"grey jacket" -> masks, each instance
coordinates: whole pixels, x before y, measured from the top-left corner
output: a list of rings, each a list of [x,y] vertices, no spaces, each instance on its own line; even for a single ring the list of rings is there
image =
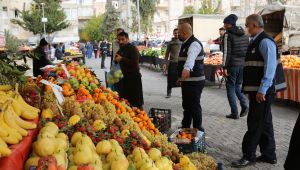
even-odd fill
[[[169,61],[176,62],[178,61],[179,53],[181,48],[182,42],[180,40],[173,38],[172,39],[169,43],[168,43],[165,55],[165,61],[167,62]]]

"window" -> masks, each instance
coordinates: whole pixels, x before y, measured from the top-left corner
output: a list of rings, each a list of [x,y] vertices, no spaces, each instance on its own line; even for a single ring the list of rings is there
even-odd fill
[[[3,6],[2,9],[3,11],[7,12],[8,10],[6,6]]]
[[[15,9],[14,13],[15,11],[15,18],[18,18],[18,14],[19,16],[18,12],[19,13],[17,9]]]

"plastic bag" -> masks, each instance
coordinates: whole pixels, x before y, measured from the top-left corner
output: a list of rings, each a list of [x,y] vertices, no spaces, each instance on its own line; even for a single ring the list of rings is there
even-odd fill
[[[123,77],[123,75],[119,64],[114,62],[113,61],[112,66],[110,72],[107,73],[106,82],[109,85],[111,85],[119,82]]]

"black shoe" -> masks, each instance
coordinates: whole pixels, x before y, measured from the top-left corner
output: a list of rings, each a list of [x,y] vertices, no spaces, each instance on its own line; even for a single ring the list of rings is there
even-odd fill
[[[233,119],[239,119],[239,117],[232,114],[228,115],[226,115],[226,118]]]
[[[164,98],[171,98],[171,94],[166,94],[168,95]]]
[[[247,115],[249,111],[249,108],[248,107],[243,109],[242,110],[240,114],[240,117],[243,117]]]
[[[256,158],[256,162],[262,162],[272,164],[277,164],[277,160],[276,159],[272,160],[273,159],[268,159],[264,156],[260,155],[262,156],[260,156]]]
[[[231,166],[235,168],[240,168],[253,165],[255,164],[255,161],[251,161],[245,158],[242,158],[242,159],[235,161],[231,163]]]

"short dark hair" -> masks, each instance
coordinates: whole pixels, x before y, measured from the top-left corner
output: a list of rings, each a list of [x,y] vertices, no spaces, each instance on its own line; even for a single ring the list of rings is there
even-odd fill
[[[173,32],[178,31],[178,28],[175,28],[173,31]]]
[[[119,31],[124,32],[124,29],[122,28],[117,28],[116,31],[119,32]]]
[[[129,38],[129,36],[127,32],[121,31],[123,32],[121,32],[116,36],[124,36],[125,38]]]
[[[226,28],[223,27],[219,28],[219,31],[225,31],[225,29]]]

